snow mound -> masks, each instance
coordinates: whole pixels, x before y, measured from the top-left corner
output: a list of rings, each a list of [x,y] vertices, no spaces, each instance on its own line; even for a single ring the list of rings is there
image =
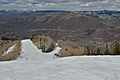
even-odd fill
[[[60,48],[58,46],[56,49],[49,53],[45,53],[41,52],[41,50],[36,47],[29,38],[28,40],[23,40],[21,41],[22,45],[21,49],[22,47],[22,49],[20,57],[24,60],[31,62],[42,62],[42,63],[50,61],[54,59],[55,55],[54,54],[59,52]]]

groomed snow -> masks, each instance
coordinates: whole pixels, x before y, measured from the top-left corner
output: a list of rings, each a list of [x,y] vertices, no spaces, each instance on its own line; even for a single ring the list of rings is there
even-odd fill
[[[120,57],[85,57],[87,56],[81,57],[69,57],[60,59],[60,58],[55,58],[54,53],[60,52],[59,51],[60,48],[57,48],[52,52],[48,54],[44,54],[34,46],[32,42],[29,40],[23,40],[22,43],[22,49],[20,57],[17,60],[8,62],[0,62],[0,80],[120,80],[120,66],[119,61],[120,63]]]

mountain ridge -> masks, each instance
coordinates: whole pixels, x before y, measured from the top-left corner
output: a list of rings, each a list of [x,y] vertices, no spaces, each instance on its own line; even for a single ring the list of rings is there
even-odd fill
[[[96,43],[101,42],[99,43],[107,42],[111,42],[115,40],[120,40],[119,38],[120,20],[120,16],[118,15],[108,15],[98,14],[92,13],[88,11],[82,12],[51,12],[53,11],[47,12],[42,12],[37,11],[31,12],[25,12],[21,14],[20,12],[14,14],[8,11],[9,12],[1,13],[0,11],[0,17],[1,15],[0,22],[0,33],[1,37],[4,36],[14,36],[20,39],[29,38],[29,36],[33,35],[34,34],[40,34],[47,35],[55,39],[70,39],[70,40],[78,42],[79,44],[84,43],[94,42]],[[107,10],[106,12],[108,12]],[[17,15],[14,15],[15,14]]]

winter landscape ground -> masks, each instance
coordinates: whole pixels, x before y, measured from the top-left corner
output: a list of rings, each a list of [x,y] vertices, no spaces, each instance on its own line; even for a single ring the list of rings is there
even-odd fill
[[[120,0],[0,0],[0,80],[120,80],[120,22]]]
[[[21,54],[17,60],[12,61],[0,62],[0,80],[120,80],[120,63],[119,65],[120,57],[118,56],[101,56],[103,57],[97,56],[98,57],[92,56],[91,57],[85,56],[78,57],[76,56],[72,57],[60,58],[55,57],[54,54],[59,52],[60,48],[58,47],[53,51],[47,54],[44,54],[38,49],[33,44],[29,39],[25,40],[22,40],[22,49]]]

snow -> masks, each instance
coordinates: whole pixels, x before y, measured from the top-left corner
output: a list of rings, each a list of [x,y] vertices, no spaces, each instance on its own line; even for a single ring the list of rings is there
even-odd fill
[[[54,56],[55,58],[54,54],[59,52],[60,48],[58,47],[53,51],[49,53],[45,54],[47,53],[40,52],[42,51],[38,49],[32,42],[33,41],[27,40],[23,40],[22,43],[22,47],[21,56],[19,56],[23,58],[22,59],[26,60],[27,58],[27,61],[32,62],[48,62],[52,60],[53,60]]]
[[[50,53],[46,54],[41,52],[41,50],[38,50],[33,44],[30,40],[23,40],[22,43],[22,49],[20,57],[16,60],[7,62],[0,62],[0,80],[120,80],[120,66],[119,61],[120,63],[120,57],[116,56],[106,57],[89,57],[85,56],[79,57],[75,56],[73,57],[59,58],[55,58],[54,54],[59,52],[60,48],[59,47]]]
[[[2,56],[4,56],[8,54],[12,51],[13,51],[13,50],[16,45],[16,44],[7,49],[7,52],[6,50]]]

